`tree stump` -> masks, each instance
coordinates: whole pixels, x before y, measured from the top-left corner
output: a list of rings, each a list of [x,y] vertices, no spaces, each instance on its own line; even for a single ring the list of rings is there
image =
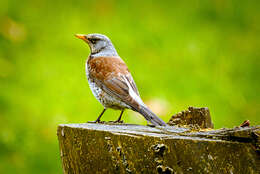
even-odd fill
[[[58,126],[58,136],[63,169],[63,174],[79,174],[110,173],[120,174],[123,173],[171,174],[202,173],[226,174],[239,173],[247,174],[260,173],[260,161],[259,144],[260,126],[229,129],[209,130],[195,130],[190,127],[167,126],[165,127],[153,127],[137,125],[121,124],[87,124],[63,124]]]

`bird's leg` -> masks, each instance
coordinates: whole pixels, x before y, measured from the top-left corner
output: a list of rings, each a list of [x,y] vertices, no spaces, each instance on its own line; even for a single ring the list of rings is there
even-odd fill
[[[123,114],[124,110],[122,110],[119,117],[116,121],[113,122],[116,123],[123,123],[123,119],[121,122],[121,118]]]
[[[88,121],[88,123],[100,123],[101,122],[100,119],[106,110],[106,108],[104,108],[104,109],[95,121]]]

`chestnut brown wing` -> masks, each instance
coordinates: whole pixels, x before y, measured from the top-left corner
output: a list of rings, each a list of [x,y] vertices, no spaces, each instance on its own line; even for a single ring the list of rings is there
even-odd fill
[[[125,103],[132,107],[135,111],[137,108],[135,107],[138,107],[138,103],[129,95],[130,88],[135,92],[138,97],[139,97],[139,93],[137,89],[136,85],[126,65],[123,60],[117,57],[97,57],[99,58],[94,58],[89,61],[88,63],[90,68],[89,73],[90,77],[95,80],[96,84],[101,88],[107,93],[113,97],[115,97]]]

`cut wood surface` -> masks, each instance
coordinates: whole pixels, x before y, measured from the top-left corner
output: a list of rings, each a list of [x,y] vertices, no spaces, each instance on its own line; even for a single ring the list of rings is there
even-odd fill
[[[260,126],[229,129],[221,129],[217,130],[209,129],[203,129],[195,130],[191,127],[168,126],[164,127],[152,127],[139,125],[123,124],[93,124],[88,123],[84,124],[63,124],[58,126],[58,136],[63,169],[64,174],[120,173],[178,173],[182,174],[191,173],[220,173],[222,174],[241,173],[245,174],[250,173],[259,173],[260,169],[259,142]]]

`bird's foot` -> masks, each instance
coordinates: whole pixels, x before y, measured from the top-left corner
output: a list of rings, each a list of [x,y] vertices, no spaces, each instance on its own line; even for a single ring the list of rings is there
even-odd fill
[[[104,122],[105,121],[97,120],[95,121],[89,121],[86,123],[98,123],[103,124]]]
[[[108,121],[111,123],[124,123],[124,121],[122,120],[118,120],[114,121]]]

